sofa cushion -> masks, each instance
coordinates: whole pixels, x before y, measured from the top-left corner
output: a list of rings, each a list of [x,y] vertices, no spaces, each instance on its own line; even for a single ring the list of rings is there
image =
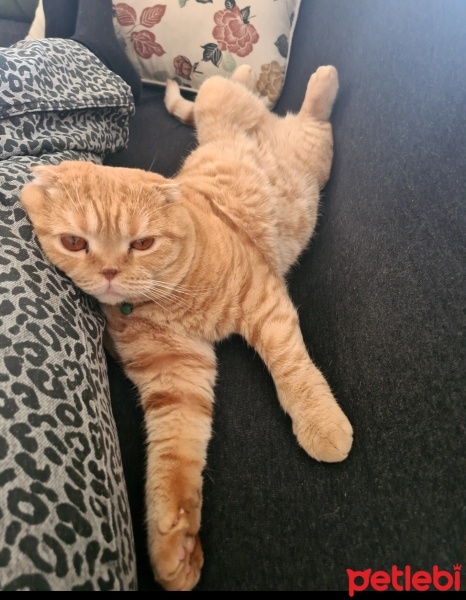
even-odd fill
[[[38,4],[38,0],[3,0],[0,4],[0,19],[7,19],[17,21],[28,22],[28,23],[32,22]]]
[[[157,3],[152,0],[132,0],[125,2],[114,1],[114,22],[116,31],[130,59],[145,83],[164,84],[167,78],[175,78],[183,89],[196,91],[207,77],[218,74],[229,77],[238,65],[250,64],[258,75],[257,90],[269,106],[274,105],[281,91],[287,67],[288,53],[301,0],[258,0],[248,7],[247,0],[185,0]]]
[[[23,21],[17,21],[6,19],[0,19],[0,47],[8,47],[20,40],[25,38],[30,28],[30,23]]]
[[[103,154],[123,148],[127,138],[129,117],[134,112],[130,89],[83,46],[71,40],[26,41],[0,51],[0,470],[1,478],[0,510],[1,590],[128,590],[136,587],[136,570],[132,526],[115,424],[112,415],[102,337],[105,321],[95,302],[80,291],[45,258],[19,200],[21,189],[31,178],[31,166],[57,164],[64,160],[83,160],[101,163]]]

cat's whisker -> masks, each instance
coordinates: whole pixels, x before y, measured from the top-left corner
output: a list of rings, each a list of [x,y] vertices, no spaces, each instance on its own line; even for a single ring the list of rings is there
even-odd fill
[[[166,284],[162,282],[152,282],[152,289],[160,289],[169,293],[177,293],[182,294],[188,296],[195,297],[197,294],[194,292],[182,290],[178,289],[176,285]]]
[[[141,210],[142,198],[142,192],[143,188],[139,184],[139,186],[134,185],[131,187],[139,187],[138,196],[137,194],[136,200],[132,209],[131,213],[130,213],[132,217],[136,216],[136,215],[140,214]]]
[[[171,286],[164,287],[160,285],[152,285],[150,290],[171,299],[175,301],[180,305],[188,308],[192,306],[195,299],[199,297],[198,293],[183,292],[175,287],[169,287]]]
[[[58,182],[62,190],[65,192],[76,211],[78,213],[80,208],[83,213],[85,209],[83,205],[79,200],[79,195],[77,198],[73,198],[67,186],[65,186],[63,182],[60,181]]]
[[[180,289],[175,284],[171,285],[164,282],[156,281],[151,282],[150,288],[146,291],[149,293],[156,293],[157,297],[166,299],[170,298],[174,304],[176,304],[180,307],[191,309],[194,303],[193,301],[198,298],[200,293],[204,291],[209,291],[217,288],[196,288],[193,292]],[[197,309],[199,313],[204,312]]]
[[[149,173],[154,165],[157,155],[158,154],[154,154],[153,160],[152,161],[148,169]]]
[[[156,286],[153,286],[149,289],[142,293],[148,298],[155,299],[159,300],[164,301],[170,300],[172,305],[176,304],[180,307],[188,309],[193,306],[193,302],[187,298],[177,295],[175,291],[167,289],[161,289]]]
[[[79,207],[81,208],[84,213],[86,209],[83,202],[78,190],[76,180],[73,180],[72,183],[75,194],[75,199],[78,203]],[[71,200],[71,196],[68,191],[68,190],[65,191],[67,191],[70,198]]]
[[[188,307],[190,306],[188,299],[183,297],[178,296],[170,290],[161,290],[156,288],[149,290],[149,293],[154,294],[159,298],[165,300],[169,299],[183,306]]]
[[[180,292],[187,293],[194,295],[202,292],[206,292],[216,290],[221,288],[223,286],[205,286],[207,287],[199,286],[187,286],[180,284],[170,284],[159,280],[155,280],[152,282],[154,286],[158,286],[158,285],[162,286],[164,285]]]
[[[143,296],[152,302],[153,302],[158,306],[163,309],[165,307],[159,302],[157,301],[161,299],[159,296],[157,299],[153,297],[154,296],[147,293],[140,291],[141,295]]]

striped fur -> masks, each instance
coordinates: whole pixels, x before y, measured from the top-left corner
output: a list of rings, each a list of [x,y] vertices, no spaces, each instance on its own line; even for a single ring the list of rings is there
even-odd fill
[[[24,189],[22,198],[46,254],[85,291],[100,299],[107,318],[112,347],[132,381],[137,385],[145,414],[148,450],[146,498],[150,553],[155,575],[167,590],[193,589],[199,578],[203,557],[198,535],[202,502],[202,477],[211,430],[216,364],[213,343],[238,332],[256,349],[273,375],[280,404],[291,417],[294,431],[301,446],[315,459],[332,462],[346,459],[352,444],[352,427],[336,402],[325,379],[309,357],[302,338],[296,312],[287,293],[284,276],[308,242],[315,227],[320,190],[329,178],[333,148],[331,127],[328,121],[338,87],[336,69],[327,65],[311,76],[301,111],[281,118],[269,112],[248,88],[253,88],[253,72],[243,68],[229,81],[216,76],[205,82],[193,104],[182,98],[174,83],[167,88],[167,108],[185,122],[195,121],[200,146],[189,156],[179,174],[171,180],[144,171],[73,163],[35,169],[35,180]],[[64,234],[85,238],[88,250],[66,251],[60,240]],[[146,250],[129,250],[132,241],[154,237],[155,243]],[[133,303],[133,312],[125,317],[118,308],[122,301]]]

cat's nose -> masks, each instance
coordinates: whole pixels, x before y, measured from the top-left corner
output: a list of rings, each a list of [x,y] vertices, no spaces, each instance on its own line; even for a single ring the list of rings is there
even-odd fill
[[[101,273],[103,274],[108,281],[110,281],[115,277],[118,272],[118,270],[116,269],[102,269]]]

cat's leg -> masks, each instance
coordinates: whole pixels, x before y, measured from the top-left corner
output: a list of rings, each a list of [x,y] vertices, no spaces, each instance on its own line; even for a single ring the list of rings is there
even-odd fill
[[[164,100],[168,112],[187,125],[195,125],[197,130],[197,136],[200,145],[217,137],[228,137],[228,127],[235,129],[239,127],[249,132],[261,126],[262,122],[270,112],[254,93],[256,82],[256,76],[252,68],[246,64],[237,68],[230,79],[219,76],[208,78],[202,85],[194,102],[182,97],[178,84],[174,81],[168,79]]]
[[[316,72],[312,74],[309,80],[304,100],[301,108],[300,113],[322,121],[328,121],[339,89],[338,74],[336,68],[330,65],[319,67]]]
[[[187,125],[194,126],[194,102],[186,99],[182,97],[178,84],[172,80],[167,80],[164,98],[165,107],[169,113],[178,119],[178,120]]]
[[[292,419],[293,430],[301,446],[316,460],[329,462],[339,462],[346,458],[352,446],[352,426],[336,401],[324,377],[311,360],[306,349],[299,326],[298,316],[287,293],[285,285],[280,279],[267,272],[267,267],[258,267],[255,275],[256,279],[242,303],[244,315],[240,328],[240,332],[248,342],[261,356],[268,368],[274,380],[279,400],[282,406]]]
[[[202,493],[202,473],[206,462],[207,448],[210,439],[214,395],[213,390],[216,373],[216,360],[212,345],[204,341],[191,339],[176,332],[157,331],[150,343],[140,341],[148,338],[147,325],[143,325],[145,332],[135,336],[133,343],[117,344],[117,349],[125,365],[125,371],[138,388],[144,413],[147,439],[146,494],[146,512],[149,554],[156,579],[168,590],[190,590],[197,584],[203,562],[203,555],[198,535],[201,519]]]
[[[257,81],[257,77],[254,71],[251,66],[247,65],[241,65],[235,69],[231,78],[232,80],[242,84],[247,89],[252,92],[256,91],[255,90]]]
[[[195,101],[191,101],[186,99],[181,95],[179,86],[174,80],[167,80],[166,85],[166,89],[164,97],[164,102],[168,112],[186,125],[194,126],[194,107]],[[254,91],[257,78],[252,68],[247,65],[242,65],[236,69],[231,78],[234,81],[242,84],[247,89],[252,92]]]
[[[301,141],[296,142],[301,152],[304,147],[307,163],[315,176],[320,190],[323,188],[329,179],[333,156],[333,141],[332,128],[329,120],[339,87],[337,70],[332,66],[320,66],[310,78],[303,103],[298,115],[288,117],[294,121],[296,130],[300,132]]]
[[[205,81],[198,93],[194,107],[194,115],[198,139],[200,144],[216,140],[231,139],[240,131],[252,136],[259,130],[267,131],[270,127],[270,121],[279,118],[269,112],[263,101],[251,91],[255,77],[247,66],[236,71],[234,78],[228,80],[219,76],[212,77]]]

